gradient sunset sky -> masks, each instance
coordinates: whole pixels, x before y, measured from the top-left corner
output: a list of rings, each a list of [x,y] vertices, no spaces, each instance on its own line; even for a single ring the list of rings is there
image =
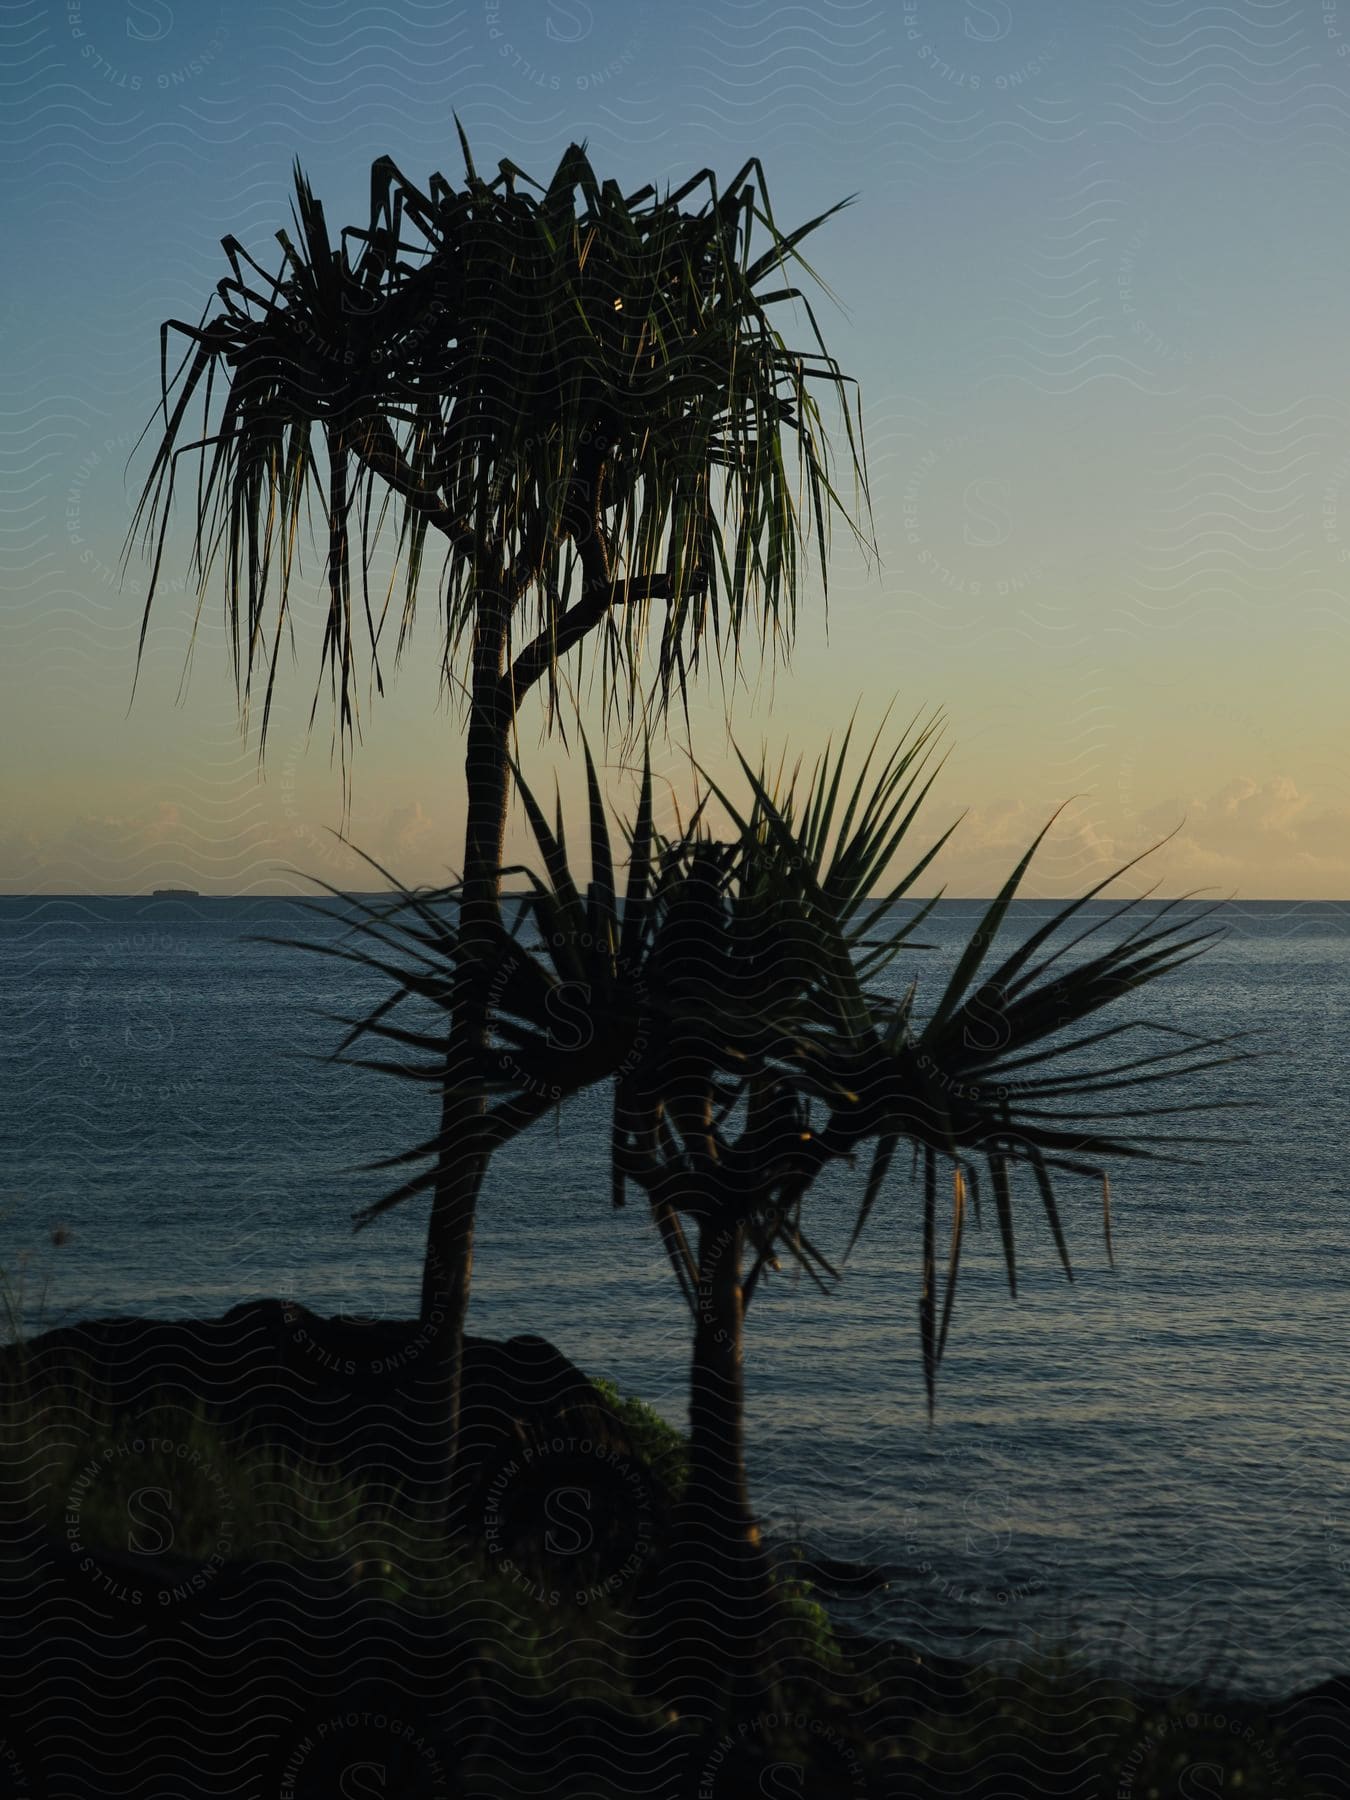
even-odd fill
[[[810,257],[838,299],[817,305],[828,343],[861,387],[881,566],[869,568],[837,533],[827,628],[813,569],[790,669],[750,656],[736,692],[705,679],[690,704],[695,751],[721,769],[729,745],[812,755],[857,704],[865,722],[942,709],[951,753],[932,800],[931,830],[968,813],[939,869],[952,895],[990,893],[1056,805],[1070,801],[1026,892],[1069,894],[1180,824],[1151,867],[1165,894],[1198,887],[1242,899],[1350,897],[1350,364],[1350,4],[1324,0],[1136,0],[1124,7],[1015,0],[770,4],[765,0],[605,0],[179,5],[149,0],[37,0],[4,8],[0,37],[0,133],[9,251],[0,278],[4,782],[0,888],[9,893],[138,892],[177,883],[220,894],[302,890],[295,866],[354,887],[372,885],[329,832],[342,815],[326,692],[308,732],[320,650],[319,556],[260,778],[255,736],[241,736],[214,580],[184,682],[194,604],[181,557],[156,608],[134,706],[129,706],[146,570],[118,573],[122,540],[149,458],[127,458],[157,399],[160,320],[196,318],[226,266],[219,240],[230,232],[272,267],[298,155],[334,225],[365,222],[371,160],[389,153],[413,180],[463,172],[451,114],[459,113],[481,170],[507,156],[545,181],[570,140],[586,140],[596,171],[629,189],[763,160],[778,221],[789,226],[852,193],[857,201],[812,239]],[[461,724],[438,695],[434,572],[411,651],[384,697],[363,705],[349,834],[408,883],[446,880],[460,853]],[[577,794],[577,757],[542,741],[534,705],[521,722],[527,772]],[[672,794],[689,791],[683,721],[656,753]]]

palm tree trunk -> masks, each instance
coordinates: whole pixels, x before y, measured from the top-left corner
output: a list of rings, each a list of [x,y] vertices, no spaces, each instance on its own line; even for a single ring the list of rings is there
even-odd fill
[[[448,1039],[446,1083],[442,1097],[440,1142],[422,1283],[421,1324],[434,1347],[435,1413],[445,1432],[437,1437],[429,1473],[433,1491],[449,1526],[457,1526],[464,1498],[458,1487],[464,1334],[470,1295],[477,1200],[490,1158],[474,1144],[475,1128],[487,1106],[482,1081],[483,1055],[488,1043],[487,992],[481,983],[468,983],[454,1013]],[[460,929],[466,937],[500,922],[500,876],[509,793],[509,740],[511,711],[502,681],[506,637],[504,600],[487,598],[480,604],[473,656],[472,697],[465,759],[467,808]]]
[[[697,1313],[691,1373],[689,1478],[676,1526],[672,1572],[677,1599],[676,1678],[687,1710],[711,1716],[728,1700],[762,1692],[774,1679],[772,1646],[778,1614],[771,1569],[749,1499],[744,1448],[742,1226],[705,1217],[699,1224]]]
[[[691,1495],[709,1532],[731,1546],[742,1541],[758,1544],[758,1531],[750,1511],[744,1458],[743,1315],[740,1268],[744,1232],[740,1225],[721,1226],[706,1217],[699,1226],[697,1311],[690,1395],[691,1447]]]

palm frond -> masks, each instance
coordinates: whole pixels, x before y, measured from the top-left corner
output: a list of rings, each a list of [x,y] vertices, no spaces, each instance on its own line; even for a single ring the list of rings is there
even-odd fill
[[[546,188],[506,161],[491,181],[477,175],[461,130],[466,176],[458,187],[436,174],[423,192],[387,157],[373,164],[368,222],[332,236],[322,204],[296,165],[292,231],[279,231],[280,265],[270,273],[233,238],[223,240],[229,270],[197,324],[170,319],[161,330],[161,429],[127,542],[152,558],[141,644],[160,579],[182,458],[196,459],[189,566],[202,598],[218,565],[242,706],[263,683],[262,743],[301,571],[300,547],[311,508],[320,521],[327,603],[315,708],[327,673],[343,755],[358,729],[361,643],[374,692],[382,689],[381,642],[394,605],[397,658],[412,632],[428,532],[445,541],[442,664],[449,681],[484,609],[505,621],[510,658],[502,696],[511,709],[539,681],[556,716],[562,661],[596,632],[607,719],[636,719],[649,638],[656,640],[655,706],[679,697],[709,651],[736,659],[752,621],[776,649],[790,644],[808,545],[824,560],[834,515],[862,534],[839,488],[819,394],[837,398],[858,511],[867,506],[858,402],[806,305],[809,347],[792,349],[776,326],[781,308],[805,298],[783,272],[809,273],[800,248],[839,208],[784,232],[775,224],[759,162],[748,162],[724,190],[706,169],[672,194],[599,182],[582,147],[570,145]],[[394,565],[386,595],[372,595],[369,571],[391,528]],[[186,344],[182,362],[170,369],[169,337]]]

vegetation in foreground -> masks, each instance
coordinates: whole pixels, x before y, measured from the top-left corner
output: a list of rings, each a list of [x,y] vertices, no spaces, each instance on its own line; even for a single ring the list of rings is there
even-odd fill
[[[756,1793],[761,1778],[794,1780],[784,1791],[805,1795],[1064,1794],[1289,1797],[1331,1792],[1299,1772],[1299,1744],[1261,1709],[1196,1693],[1152,1691],[1086,1670],[1066,1646],[1036,1648],[1016,1663],[970,1665],[926,1660],[901,1646],[837,1628],[803,1574],[781,1572],[780,1682],[755,1706],[743,1704],[707,1721],[678,1716],[654,1676],[653,1629],[639,1592],[577,1606],[564,1591],[540,1601],[541,1589],[478,1545],[450,1544],[417,1494],[373,1490],[339,1470],[231,1437],[205,1414],[163,1395],[129,1421],[98,1400],[96,1382],[35,1390],[14,1363],[0,1416],[0,1463],[10,1548],[3,1583],[11,1599],[68,1552],[73,1503],[88,1469],[105,1468],[78,1508],[79,1547],[99,1565],[124,1570],[138,1561],[128,1519],[165,1526],[168,1514],[137,1513],[135,1499],[157,1489],[155,1454],[136,1460],[133,1490],[103,1456],[131,1434],[163,1447],[162,1492],[172,1498],[169,1564],[209,1567],[228,1514],[228,1556],[214,1601],[208,1592],[189,1616],[197,1635],[230,1618],[239,1593],[279,1565],[290,1570],[298,1605],[337,1595],[339,1618],[355,1605],[364,1618],[423,1622],[472,1688],[472,1732],[447,1727],[443,1750],[473,1794],[672,1795]],[[651,1479],[675,1502],[688,1471],[687,1443],[651,1408],[601,1381]],[[579,1732],[595,1740],[594,1765],[559,1781],[555,1752]],[[644,1754],[665,1771],[648,1786]],[[421,1704],[434,1733],[437,1708],[428,1696]]]

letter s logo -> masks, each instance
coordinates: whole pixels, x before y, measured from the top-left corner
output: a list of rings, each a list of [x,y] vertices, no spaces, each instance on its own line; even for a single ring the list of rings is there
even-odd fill
[[[123,1033],[127,1048],[139,1051],[156,1051],[167,1047],[174,1037],[173,1024],[163,1015],[172,1001],[172,992],[162,983],[147,981],[139,986],[130,996],[134,1012]]]
[[[592,34],[594,21],[591,7],[583,0],[550,0],[549,17],[546,23],[546,34],[554,42],[570,44],[578,43]],[[559,15],[575,28],[571,30],[559,29],[554,20]]]
[[[773,1763],[761,1773],[759,1781],[760,1792],[770,1800],[802,1800],[806,1794],[804,1766],[798,1763]]]
[[[343,1771],[339,1785],[339,1791],[344,1800],[377,1800],[388,1793],[387,1777],[388,1771],[384,1765],[367,1762],[348,1765]],[[373,1778],[373,1785],[367,1785],[366,1776]]]
[[[1184,1800],[1220,1800],[1229,1789],[1224,1769],[1218,1765],[1205,1763],[1189,1764],[1182,1772],[1178,1780],[1178,1788]]]
[[[966,1048],[987,1054],[991,1054],[1005,1048],[1011,1039],[1011,1029],[1003,1009],[1005,1002],[1003,993],[997,988],[987,990],[982,988],[973,997],[966,1010],[968,1016],[963,1035]]]
[[[564,1051],[580,1051],[590,1044],[593,1034],[589,1013],[591,997],[590,984],[578,982],[564,982],[550,990],[546,997],[546,1010],[549,1018],[548,1039],[551,1048]]]
[[[129,0],[128,15],[125,28],[127,37],[135,41],[146,43],[160,42],[169,35],[173,28],[174,16],[172,9],[164,0]]]
[[[1010,1520],[990,1495],[975,1493],[964,1497],[961,1510],[967,1527],[964,1539],[964,1547],[967,1553],[973,1555],[1003,1552],[1011,1546],[1013,1535]]]
[[[145,1487],[135,1490],[129,1497],[127,1503],[128,1518],[131,1524],[127,1539],[127,1551],[144,1555],[161,1555],[170,1550],[175,1542],[175,1532],[170,1510],[173,1498],[171,1491],[161,1487]],[[158,1502],[163,1511],[158,1511],[153,1502]]]
[[[559,1525],[570,1533],[573,1541],[561,1541],[552,1529],[546,1534],[545,1545],[550,1554],[576,1556],[590,1549],[594,1541],[594,1533],[590,1524],[591,1496],[589,1490],[574,1487],[550,1490],[545,1506],[545,1513],[550,1525]],[[569,1500],[579,1501],[581,1518],[569,1517],[567,1508],[563,1503]]]
[[[963,537],[966,544],[975,547],[995,547],[1008,541],[1010,518],[1002,509],[1007,503],[1010,490],[1007,480],[987,478],[970,482],[963,491],[966,518],[963,528]]]
[[[992,4],[980,5],[967,5],[964,22],[964,33],[968,39],[985,43],[998,42],[1009,35],[1012,27],[1011,7],[1003,0],[992,0]],[[982,18],[985,26],[981,29],[972,19],[972,14]]]

